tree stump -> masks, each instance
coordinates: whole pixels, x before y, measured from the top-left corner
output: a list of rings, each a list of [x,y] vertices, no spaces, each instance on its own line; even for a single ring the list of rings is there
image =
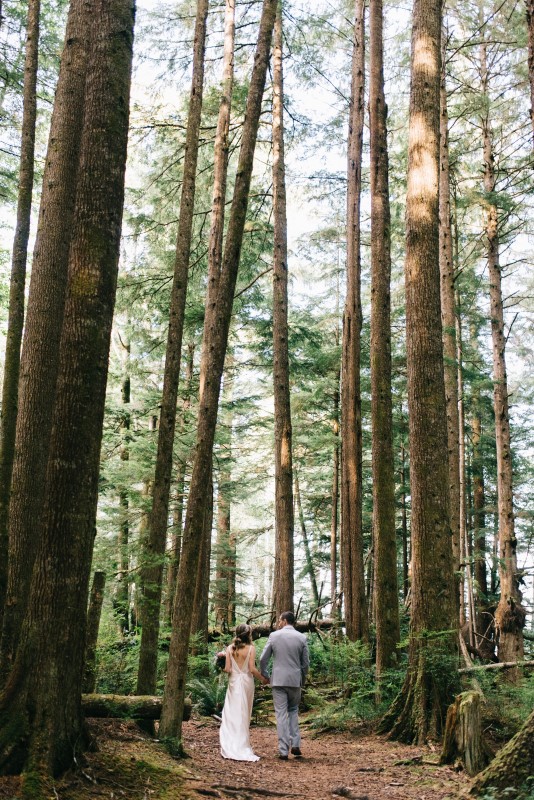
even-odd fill
[[[479,691],[470,690],[459,694],[453,703],[448,708],[442,753],[440,763],[445,764],[460,762],[470,776],[475,775],[485,767],[489,760],[489,751],[482,738],[480,705],[483,697]]]

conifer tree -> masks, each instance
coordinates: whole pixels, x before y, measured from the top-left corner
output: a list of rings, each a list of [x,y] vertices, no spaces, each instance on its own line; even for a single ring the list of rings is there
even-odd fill
[[[410,448],[410,484],[412,500],[411,529],[411,612],[408,671],[401,691],[381,723],[381,730],[402,741],[423,743],[429,735],[439,737],[447,708],[452,698],[455,685],[454,659],[456,643],[453,567],[447,484],[447,441],[439,281],[439,171],[441,8],[440,0],[416,0],[413,10],[407,201],[406,206],[406,335]]]
[[[342,476],[341,485],[341,567],[347,637],[352,640],[368,638],[368,624],[363,565],[362,504],[362,437],[360,371],[360,350],[362,318],[360,288],[360,207],[364,105],[364,25],[365,5],[363,0],[356,0],[355,13],[351,95],[349,115],[347,208],[347,286],[343,325],[341,401]]]

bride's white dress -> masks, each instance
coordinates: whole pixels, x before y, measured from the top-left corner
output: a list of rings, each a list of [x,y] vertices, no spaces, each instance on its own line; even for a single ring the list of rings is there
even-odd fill
[[[220,742],[221,754],[224,758],[242,761],[256,761],[260,759],[253,751],[250,745],[250,737],[249,732],[254,692],[254,679],[249,670],[250,647],[244,665],[240,668],[230,652],[232,670],[229,675],[229,681],[222,714],[222,723],[220,729]]]

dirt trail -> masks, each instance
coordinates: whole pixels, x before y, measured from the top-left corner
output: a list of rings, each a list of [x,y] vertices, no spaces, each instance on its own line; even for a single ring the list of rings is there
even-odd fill
[[[184,742],[192,760],[187,762],[188,786],[194,797],[236,798],[240,800],[251,800],[258,798],[312,798],[316,800],[336,800],[336,796],[357,800],[412,800],[443,800],[456,797],[461,789],[468,785],[467,777],[447,767],[438,767],[439,754],[429,749],[392,743],[374,735],[353,735],[345,733],[331,733],[315,736],[303,726],[302,759],[277,760],[276,733],[274,726],[251,728],[251,744],[261,760],[255,763],[228,761],[220,758],[218,746],[218,723],[214,720],[194,720],[184,725]]]

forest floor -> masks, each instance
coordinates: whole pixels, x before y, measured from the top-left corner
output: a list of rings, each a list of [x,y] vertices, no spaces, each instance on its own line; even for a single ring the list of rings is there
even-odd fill
[[[336,800],[341,797],[351,800],[442,800],[455,798],[470,784],[467,777],[451,768],[438,766],[439,752],[426,747],[413,747],[390,742],[367,731],[315,733],[302,720],[302,759],[277,760],[276,730],[273,724],[251,727],[251,743],[261,760],[254,763],[226,761],[219,756],[217,720],[209,718],[195,718],[184,725],[184,744],[190,758],[178,760],[172,758],[162,746],[147,736],[132,722],[117,720],[91,721],[91,727],[98,745],[98,750],[87,754],[84,761],[50,788],[50,800],[205,800],[210,797],[225,800],[277,800],[307,798],[314,800]],[[20,795],[19,778],[0,778],[0,800],[16,800]]]

